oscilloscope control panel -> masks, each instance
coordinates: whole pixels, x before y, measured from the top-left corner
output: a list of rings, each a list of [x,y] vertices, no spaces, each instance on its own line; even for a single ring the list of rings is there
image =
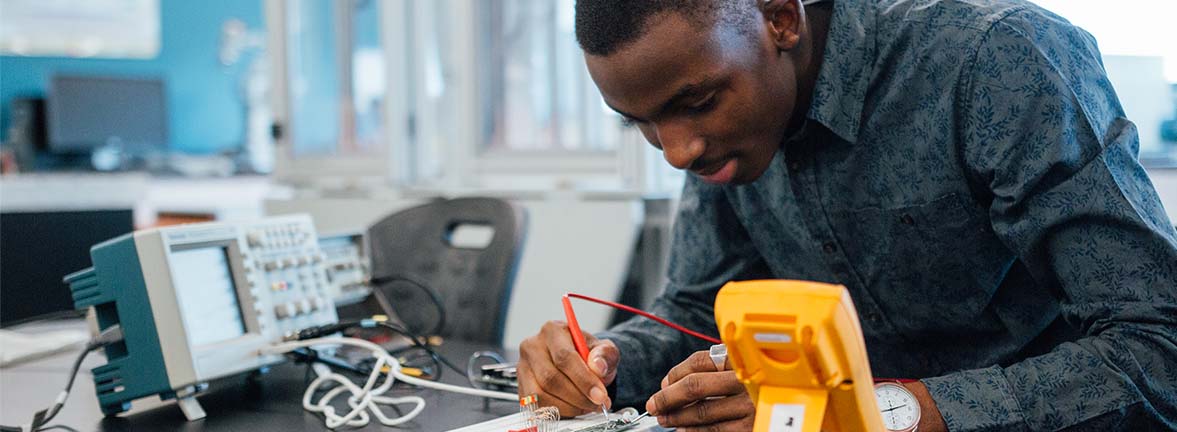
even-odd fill
[[[246,250],[244,256],[249,284],[259,295],[268,297],[268,301],[256,303],[259,307],[267,309],[258,312],[273,319],[262,325],[271,324],[280,335],[312,326],[336,321],[337,319],[327,279],[324,254],[320,249],[315,231],[309,219],[280,220],[244,226]]]

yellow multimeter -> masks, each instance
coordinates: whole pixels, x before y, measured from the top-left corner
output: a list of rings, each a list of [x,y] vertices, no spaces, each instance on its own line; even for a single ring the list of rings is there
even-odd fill
[[[728,359],[738,378],[747,388],[757,407],[754,430],[758,432],[885,431],[873,388],[873,382],[864,341],[856,311],[847,291],[843,286],[803,281],[766,280],[727,283],[720,291],[715,301],[715,316],[721,337],[728,350]]]

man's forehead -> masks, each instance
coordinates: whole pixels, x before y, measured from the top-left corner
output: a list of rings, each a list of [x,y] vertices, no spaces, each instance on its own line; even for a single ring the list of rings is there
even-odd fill
[[[609,105],[620,111],[639,116],[657,108],[686,86],[695,85],[714,77],[726,62],[720,37],[713,31],[696,29],[689,20],[677,15],[671,15],[652,22],[644,35],[609,56],[586,56],[590,73]]]

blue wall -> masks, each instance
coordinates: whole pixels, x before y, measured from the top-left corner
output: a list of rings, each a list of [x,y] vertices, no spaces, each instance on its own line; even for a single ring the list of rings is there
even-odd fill
[[[239,148],[243,139],[244,110],[239,84],[248,62],[242,62],[231,67],[221,67],[217,57],[222,22],[230,18],[241,19],[251,29],[263,29],[264,17],[262,0],[161,0],[161,49],[157,58],[146,60],[83,59],[34,57],[0,56],[0,134],[7,138],[10,104],[14,97],[44,96],[51,77],[57,73],[107,76],[160,77],[166,81],[169,116],[169,140],[172,149],[190,153],[208,153]]]

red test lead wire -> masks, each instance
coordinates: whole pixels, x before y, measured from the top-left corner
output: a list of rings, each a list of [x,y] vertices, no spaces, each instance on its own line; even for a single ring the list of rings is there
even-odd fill
[[[587,361],[588,350],[571,306],[569,298],[576,298],[604,305],[648,318],[665,326],[713,344],[722,344],[720,340],[694,331],[644,311],[629,306],[584,295],[572,293],[566,293],[562,300],[571,331],[573,335],[574,344],[583,358]]]
[[[721,344],[722,341],[691,330],[644,311],[624,305],[584,295],[572,293],[566,293],[562,299],[566,317],[568,321],[575,345],[581,357],[587,361],[589,352],[584,337],[576,320],[569,298],[576,298],[612,307],[648,318],[668,327],[714,344]],[[919,380],[899,378],[874,378],[875,383],[892,381],[903,383],[911,383]]]
[[[576,296],[570,293],[563,295],[562,300],[563,306],[571,337],[580,357],[587,363],[588,362],[589,350],[584,336],[582,332],[569,299],[570,296]]]
[[[570,302],[569,296],[567,293],[562,299],[563,306],[566,317],[573,342],[580,356],[588,367],[589,350],[584,336],[581,330]],[[608,421],[609,416],[606,404],[601,404],[602,413]]]

